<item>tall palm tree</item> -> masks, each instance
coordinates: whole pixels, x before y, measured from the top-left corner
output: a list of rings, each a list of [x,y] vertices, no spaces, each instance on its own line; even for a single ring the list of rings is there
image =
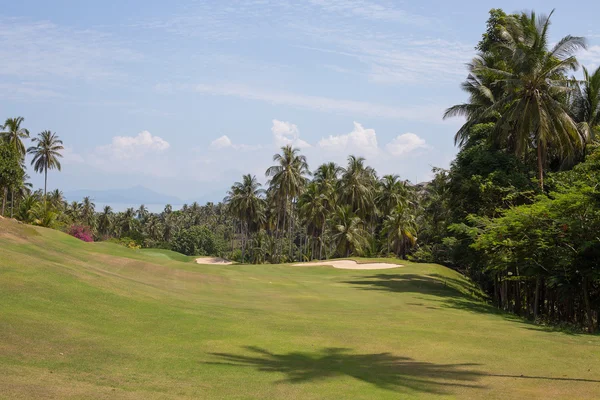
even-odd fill
[[[229,206],[232,214],[242,222],[242,260],[245,260],[245,253],[247,238],[249,232],[257,232],[265,220],[265,201],[263,197],[265,193],[255,176],[248,174],[243,176],[241,182],[235,182],[228,193],[225,201]]]
[[[416,243],[416,222],[413,214],[409,213],[406,206],[398,205],[394,211],[389,215],[386,218],[383,224],[382,234],[387,238],[388,248],[389,253],[390,246],[397,255],[405,259],[407,250]]]
[[[64,150],[63,143],[56,134],[48,130],[38,133],[38,137],[31,139],[36,145],[29,148],[27,152],[33,155],[32,163],[30,164],[34,166],[34,170],[39,173],[44,172],[44,199],[46,198],[47,186],[47,174],[49,169],[56,169],[61,170],[61,165],[58,158],[62,158],[61,150]]]
[[[583,146],[587,138],[582,136],[577,124],[570,115],[566,100],[571,89],[567,74],[579,67],[574,53],[578,50],[586,47],[585,39],[580,37],[565,36],[550,50],[548,35],[551,15],[537,17],[535,12],[508,17],[506,27],[502,27],[504,42],[498,46],[498,51],[506,60],[507,68],[501,69],[483,65],[478,67],[476,72],[494,77],[494,84],[504,86],[503,96],[497,100],[483,113],[484,115],[499,114],[495,134],[498,142],[512,149],[519,155],[524,155],[530,150],[535,150],[537,156],[538,176],[540,187],[544,187],[544,168],[549,149],[562,158],[570,158]]]
[[[592,74],[583,66],[583,81],[578,81],[573,78],[575,82],[574,89],[571,99],[571,106],[574,118],[579,124],[580,129],[586,137],[595,138],[600,132],[600,66]]]
[[[286,221],[288,223],[288,234],[290,238],[290,257],[291,255],[291,235],[293,215],[294,210],[293,206],[295,201],[301,193],[307,183],[307,176],[310,174],[305,156],[299,154],[299,149],[293,147],[289,145],[281,148],[282,153],[273,155],[273,161],[277,164],[268,168],[265,175],[270,178],[268,189],[277,205],[278,216],[282,214],[281,229],[285,230]]]
[[[339,192],[340,200],[343,204],[349,205],[353,213],[357,214],[362,218],[373,217],[375,213],[374,194],[375,190],[376,174],[374,169],[364,164],[366,159],[352,155],[348,157],[348,166],[343,170],[340,182]]]
[[[110,206],[106,205],[103,210],[98,217],[98,230],[101,235],[109,235],[113,224],[113,212]]]
[[[92,229],[94,229],[96,224],[95,217],[95,204],[89,196],[83,198],[81,211],[80,215],[83,221],[86,225]]]
[[[26,151],[25,145],[24,145],[22,140],[29,138],[29,131],[21,126],[24,120],[24,117],[17,117],[15,118],[8,118],[5,122],[0,128],[4,131],[0,133],[3,140],[11,144],[22,159],[25,157]]]
[[[406,207],[410,202],[408,195],[409,190],[406,181],[401,181],[398,175],[385,175],[379,182],[379,190],[376,197],[376,204],[381,213],[385,216],[390,215],[392,211],[400,205]]]
[[[364,228],[364,224],[360,217],[356,216],[349,205],[345,205],[337,208],[331,222],[332,228],[332,238],[335,244],[338,255],[344,257],[348,257],[352,254],[356,255],[360,255],[368,245],[367,231]]]

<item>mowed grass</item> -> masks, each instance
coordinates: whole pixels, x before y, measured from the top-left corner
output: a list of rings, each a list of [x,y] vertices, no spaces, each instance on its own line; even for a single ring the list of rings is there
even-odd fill
[[[376,271],[340,270],[328,267],[294,267],[289,265],[209,266],[193,264],[188,257],[155,250],[138,251],[107,243],[85,243],[56,231],[0,220],[0,398],[111,399],[442,399],[465,398],[504,399],[596,399],[600,397],[600,337],[550,332],[496,312],[480,301],[477,289],[455,272],[437,265],[409,264],[402,268]]]

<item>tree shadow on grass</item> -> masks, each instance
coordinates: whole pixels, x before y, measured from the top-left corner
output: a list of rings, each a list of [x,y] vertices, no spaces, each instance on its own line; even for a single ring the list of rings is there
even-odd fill
[[[364,290],[427,294],[448,298],[462,298],[469,297],[454,285],[435,276],[408,274],[375,274],[377,275],[367,276],[360,280],[346,281],[342,283],[360,286]]]
[[[472,388],[482,388],[477,383],[480,377],[488,375],[483,372],[471,369],[479,364],[439,364],[424,362],[419,362],[407,357],[396,356],[390,353],[362,354],[352,354],[349,349],[339,348],[325,348],[317,352],[292,352],[284,354],[276,354],[258,347],[250,346],[244,348],[251,354],[245,355],[222,353],[210,353],[222,360],[218,362],[210,362],[209,364],[249,367],[265,372],[283,373],[287,377],[277,383],[298,383],[347,377],[351,377],[387,390],[396,391],[409,390],[435,394],[449,394],[453,387]]]

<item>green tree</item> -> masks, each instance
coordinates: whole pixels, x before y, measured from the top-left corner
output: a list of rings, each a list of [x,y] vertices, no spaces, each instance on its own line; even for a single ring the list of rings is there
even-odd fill
[[[0,186],[3,190],[2,215],[4,215],[7,196],[9,189],[13,194],[12,202],[14,203],[14,190],[20,187],[23,183],[25,173],[21,164],[21,156],[10,143],[0,141]]]
[[[508,67],[503,69],[480,66],[477,72],[482,74],[495,76],[494,84],[504,86],[504,94],[491,105],[485,114],[500,114],[496,125],[495,138],[502,145],[512,149],[519,155],[525,155],[530,149],[536,152],[539,186],[544,188],[544,170],[549,150],[563,159],[571,157],[583,146],[587,138],[583,137],[571,115],[566,100],[566,94],[570,89],[570,83],[565,74],[577,68],[578,63],[574,53],[578,50],[586,47],[585,41],[582,37],[565,36],[550,50],[548,46],[549,38],[550,16],[538,16],[532,12],[506,17],[506,25],[502,30],[503,43],[499,46],[498,51],[506,60]]]
[[[26,151],[34,156],[31,163],[37,173],[44,172],[44,199],[46,199],[47,185],[47,174],[49,169],[54,169],[61,170],[61,165],[58,159],[63,157],[60,151],[64,150],[63,143],[56,134],[48,130],[38,133],[38,137],[31,139],[36,145],[31,147]]]
[[[22,160],[25,156],[26,152],[25,146],[23,143],[23,139],[29,138],[29,131],[21,126],[24,121],[24,117],[18,117],[14,118],[8,118],[5,122],[0,128],[4,131],[0,133],[3,140],[9,143],[17,153]]]

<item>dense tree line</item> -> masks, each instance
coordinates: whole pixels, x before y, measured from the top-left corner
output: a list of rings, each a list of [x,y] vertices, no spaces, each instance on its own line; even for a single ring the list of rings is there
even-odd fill
[[[415,186],[393,174],[380,177],[362,158],[349,155],[346,166],[328,162],[312,169],[298,149],[286,145],[273,158],[273,165],[265,171],[266,186],[262,186],[256,176],[245,175],[230,188],[222,204],[186,205],[178,211],[167,205],[161,213],[150,213],[144,205],[115,213],[109,206],[98,212],[91,198],[68,204],[59,190],[32,192],[26,181],[23,140],[30,136],[20,117],[5,121],[0,148],[0,187],[2,191],[2,213],[27,222],[90,235],[96,240],[116,240],[130,246],[169,248],[187,254],[224,256],[240,262],[277,263],[355,256],[393,256],[447,265],[464,273],[480,284],[497,307],[540,322],[586,327],[591,333],[598,329],[600,307],[600,147],[595,140],[600,130],[600,68],[590,72],[584,67],[580,79],[573,76],[578,66],[576,51],[586,47],[585,39],[568,35],[549,47],[550,17],[531,13],[508,14],[494,8],[463,85],[469,101],[449,108],[444,117],[462,116],[466,120],[454,138],[460,150],[448,170],[434,169],[433,181]],[[61,141],[49,131],[40,133],[28,151],[34,155],[33,167],[40,174],[59,167]]]
[[[510,15],[496,9],[491,11],[487,30],[477,48],[477,55],[469,66],[469,74],[462,86],[469,96],[468,102],[449,108],[445,116],[463,115],[467,120],[455,137],[460,150],[449,170],[438,170],[435,177],[425,190],[421,203],[425,211],[419,221],[421,245],[414,255],[417,259],[442,263],[459,269],[482,285],[498,307],[538,321],[586,326],[590,332],[597,330],[600,311],[600,259],[598,170],[600,153],[594,141],[600,130],[600,69],[591,72],[584,68],[582,80],[571,76],[578,66],[575,52],[586,46],[583,38],[566,36],[550,49],[548,39],[550,17],[527,13]]]

